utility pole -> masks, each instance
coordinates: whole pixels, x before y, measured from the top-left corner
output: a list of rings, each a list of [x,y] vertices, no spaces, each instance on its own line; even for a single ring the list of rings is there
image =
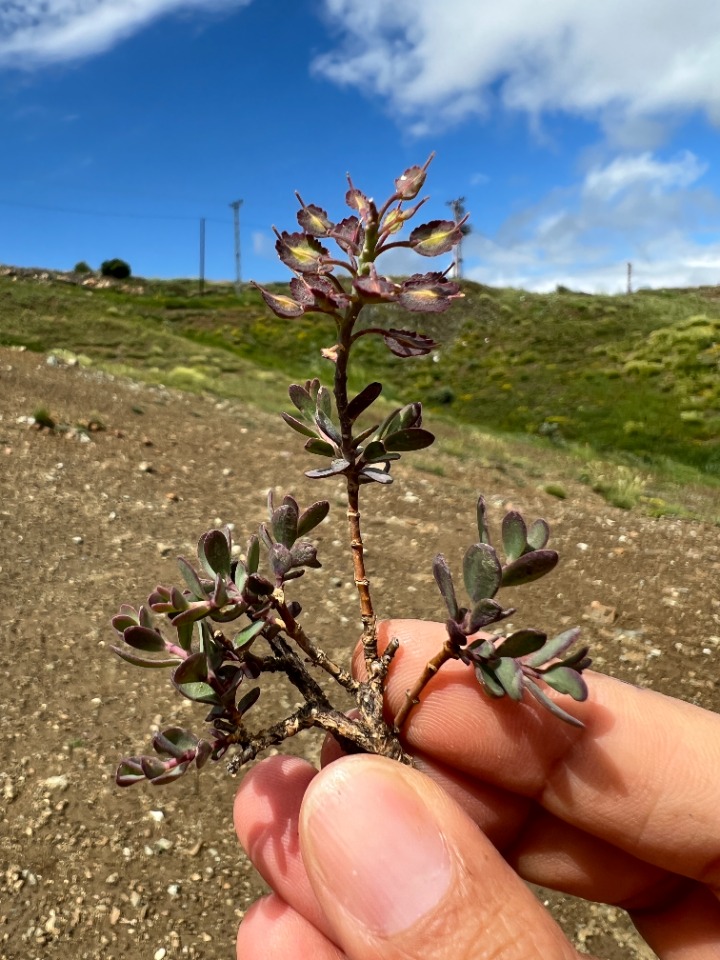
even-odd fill
[[[199,294],[201,297],[204,295],[205,275],[205,218],[203,217],[200,221],[199,250]]]
[[[447,204],[452,210],[455,223],[460,222],[465,215],[465,209],[464,205],[465,201],[463,196],[447,202]],[[459,280],[462,276],[462,265],[463,261],[462,254],[462,240],[455,246],[454,256],[453,271],[454,279]]]
[[[235,256],[236,278],[236,294],[240,294],[242,281],[241,276],[241,259],[240,236],[240,225],[239,212],[244,200],[240,199],[229,204],[233,210],[234,226],[234,242]]]
[[[627,293],[628,295],[632,294],[632,263],[627,261]]]

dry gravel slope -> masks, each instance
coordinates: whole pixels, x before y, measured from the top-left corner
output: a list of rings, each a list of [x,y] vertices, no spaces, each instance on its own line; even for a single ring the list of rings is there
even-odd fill
[[[230,822],[233,786],[218,767],[186,782],[186,789],[115,788],[113,773],[118,756],[145,749],[152,724],[201,724],[202,712],[172,694],[164,674],[134,671],[111,655],[109,619],[121,602],[140,602],[157,582],[176,582],[174,555],[191,552],[200,532],[218,521],[235,523],[241,542],[262,518],[268,485],[294,490],[303,502],[323,494],[339,507],[339,490],[298,479],[298,441],[278,420],[245,407],[129,383],[18,351],[1,350],[0,359],[0,583],[3,662],[0,691],[4,719],[0,755],[0,960],[131,958],[230,957],[237,921],[262,888],[236,843]],[[442,614],[428,568],[437,549],[455,562],[472,535],[475,496],[483,491],[498,514],[508,504],[551,521],[563,571],[517,596],[526,622],[549,630],[581,622],[601,670],[717,710],[720,607],[716,589],[720,560],[717,530],[694,522],[645,518],[616,510],[578,484],[566,501],[555,500],[509,473],[436,453],[434,463],[444,477],[403,467],[390,491],[372,491],[384,516],[366,516],[368,559],[381,615],[432,617]],[[313,631],[338,653],[351,643],[358,630],[340,509],[321,531],[319,550],[325,568],[298,585]],[[620,910],[582,906],[551,894],[548,898],[569,933],[586,951],[612,960],[653,956],[636,942]],[[82,438],[32,429],[26,419],[41,405],[67,425],[99,418],[107,429]],[[317,744],[312,737],[292,742],[289,748],[314,758]],[[270,694],[279,709],[289,702],[279,687]]]

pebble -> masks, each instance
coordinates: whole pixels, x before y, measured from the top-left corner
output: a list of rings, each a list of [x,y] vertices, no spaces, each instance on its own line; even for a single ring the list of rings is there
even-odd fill
[[[146,461],[142,461],[138,466],[138,470],[141,472],[150,474],[156,472],[153,466],[150,462]]]
[[[43,781],[43,785],[49,790],[54,791],[63,791],[68,788],[69,780],[66,774],[62,774],[60,775],[52,776]]]
[[[153,956],[154,956],[154,960],[164,960],[167,954],[167,950],[163,947],[159,947],[155,952]]]
[[[77,545],[81,545],[84,541],[82,536],[75,536],[72,538],[72,542]]]
[[[165,817],[164,811],[160,810],[150,810],[149,813],[150,818],[159,823],[163,821]]]

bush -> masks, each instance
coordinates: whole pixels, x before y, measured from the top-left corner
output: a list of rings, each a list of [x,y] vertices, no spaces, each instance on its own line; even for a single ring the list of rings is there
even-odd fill
[[[131,268],[128,263],[118,258],[103,261],[100,269],[102,276],[115,278],[120,280],[129,278],[131,275]]]
[[[91,268],[87,262],[83,261],[79,261],[73,268],[73,272],[77,274],[89,274],[93,272],[92,268]]]

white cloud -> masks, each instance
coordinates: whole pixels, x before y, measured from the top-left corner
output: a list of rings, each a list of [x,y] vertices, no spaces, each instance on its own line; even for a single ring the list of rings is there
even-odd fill
[[[699,184],[705,167],[693,154],[686,152],[665,161],[648,153],[620,156],[603,166],[592,167],[583,180],[566,189],[551,191],[540,203],[508,218],[493,238],[475,232],[466,239],[464,251],[468,278],[492,285],[521,287],[538,291],[552,290],[558,284],[590,292],[618,292],[625,289],[627,261],[633,262],[634,286],[690,286],[720,283],[720,246],[715,225],[720,214],[720,196]]]
[[[586,194],[595,196],[599,199],[609,200],[625,189],[638,185],[646,185],[648,190],[656,194],[661,193],[668,188],[689,186],[707,170],[707,164],[701,164],[691,152],[685,151],[675,160],[664,163],[653,158],[652,154],[648,152],[633,156],[619,156],[604,167],[597,166],[590,170],[585,179],[584,188]]]
[[[0,65],[24,67],[53,62],[68,61],[102,52],[155,19],[178,11],[192,9],[208,11],[227,9],[244,5],[252,0],[11,0],[0,5]]]
[[[609,124],[627,137],[628,120],[702,109],[720,124],[720,5],[714,0],[610,0],[585,4],[574,0],[506,0],[501,4],[482,3],[477,0],[444,0],[441,11],[436,0],[363,0],[324,0],[326,17],[341,32],[338,48],[315,58],[315,70],[340,84],[356,86],[386,98],[389,107],[413,123],[416,132],[424,132],[443,119],[449,125],[471,114],[485,112],[497,97],[506,106],[537,114],[558,109],[576,114],[598,116],[607,111]]]

